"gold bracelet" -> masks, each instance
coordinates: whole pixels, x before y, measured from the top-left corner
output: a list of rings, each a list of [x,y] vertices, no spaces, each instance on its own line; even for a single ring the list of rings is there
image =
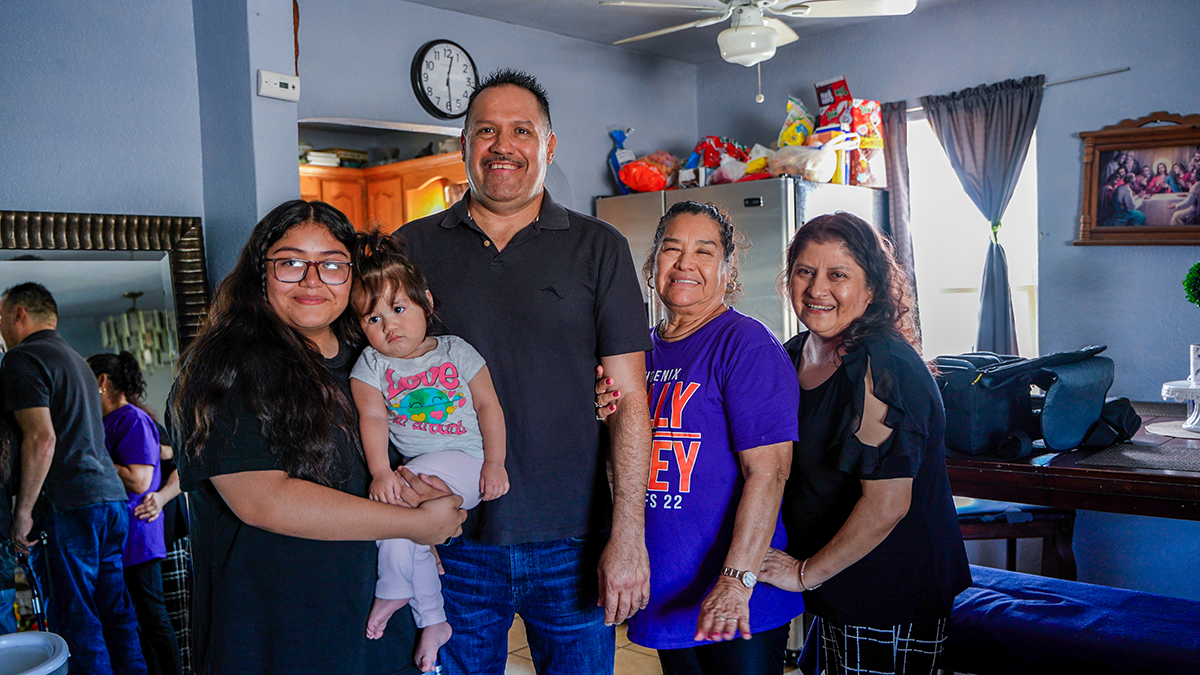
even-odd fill
[[[805,591],[812,591],[820,588],[823,583],[812,587],[808,587],[805,582],[804,577],[804,573],[807,563],[811,559],[807,559],[802,562],[799,575],[801,588]]]

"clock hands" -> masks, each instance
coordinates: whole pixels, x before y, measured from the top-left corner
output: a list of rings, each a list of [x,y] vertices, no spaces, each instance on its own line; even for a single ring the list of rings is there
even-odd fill
[[[451,78],[451,74],[453,70],[453,56],[451,56],[450,61],[447,72],[446,84],[448,97],[450,95],[449,91]]]

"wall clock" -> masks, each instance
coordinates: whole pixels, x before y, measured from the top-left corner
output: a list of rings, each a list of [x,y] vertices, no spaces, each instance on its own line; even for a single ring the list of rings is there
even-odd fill
[[[448,40],[433,40],[422,46],[415,54],[411,69],[411,79],[415,94],[422,107],[432,115],[445,119],[454,119],[465,115],[468,101],[477,81],[477,72],[472,58],[460,45]]]

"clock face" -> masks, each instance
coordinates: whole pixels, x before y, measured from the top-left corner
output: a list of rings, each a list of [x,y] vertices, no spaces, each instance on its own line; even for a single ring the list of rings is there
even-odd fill
[[[477,73],[472,59],[462,47],[453,42],[445,40],[435,40],[424,45],[417,52],[412,63],[411,76],[415,94],[425,110],[436,116],[447,119],[458,118],[465,114],[469,98],[477,82]]]

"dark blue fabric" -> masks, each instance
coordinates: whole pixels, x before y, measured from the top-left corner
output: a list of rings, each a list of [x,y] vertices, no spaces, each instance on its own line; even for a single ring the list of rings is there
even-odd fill
[[[980,567],[972,566],[973,586],[960,594],[953,609],[949,638],[941,666],[945,669],[982,675],[1017,673],[1059,675],[1066,673],[1200,673],[1200,602]]]
[[[732,674],[781,675],[784,671],[784,655],[789,635],[790,623],[768,630],[754,632],[751,639],[737,638],[729,641],[713,642],[685,649],[657,650],[664,675],[728,675]]]
[[[598,594],[597,566],[604,538],[568,538],[563,540],[506,545],[484,544],[460,537],[438,548],[446,572],[442,579],[446,614],[455,632],[441,652],[441,662],[445,675],[503,675],[506,669],[508,632],[515,613],[522,615],[532,659],[539,675],[612,675],[615,655],[615,628],[604,624],[604,610],[596,605]]]
[[[128,512],[123,499],[62,511],[48,510],[35,525],[35,532],[39,528],[47,533],[47,543],[33,547],[33,567],[46,594],[49,629],[65,638],[71,655],[69,663],[71,675],[145,675],[147,671],[138,637],[136,615],[123,579],[122,555],[128,524]]]
[[[15,588],[10,588],[6,590],[0,590],[0,635],[16,632],[18,627],[16,616],[14,609],[15,593]]]

